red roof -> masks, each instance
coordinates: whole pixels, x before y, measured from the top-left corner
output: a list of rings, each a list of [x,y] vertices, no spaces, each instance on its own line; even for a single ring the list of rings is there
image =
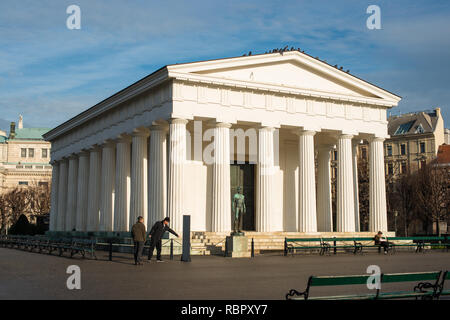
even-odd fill
[[[437,162],[440,164],[450,164],[450,145],[444,144],[440,146],[439,145],[437,156]]]

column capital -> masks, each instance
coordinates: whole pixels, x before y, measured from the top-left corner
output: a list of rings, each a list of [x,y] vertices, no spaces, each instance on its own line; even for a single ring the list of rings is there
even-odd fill
[[[260,131],[274,131],[275,129],[275,127],[269,126],[259,126],[258,129]]]
[[[185,125],[189,122],[188,121],[187,119],[179,118],[171,118],[170,120],[170,124],[181,124]]]
[[[343,134],[339,134],[338,138],[341,139],[353,139],[354,135],[345,133],[341,133]]]
[[[99,152],[101,149],[101,145],[97,144],[95,144],[91,146],[86,149],[87,151],[92,152]]]
[[[220,128],[229,128],[227,129],[231,128],[232,124],[231,123],[223,122],[215,122],[215,127]]]
[[[150,130],[147,128],[143,127],[139,127],[134,129],[131,135],[133,137],[148,137],[150,134]]]
[[[379,137],[375,136],[370,138],[369,137],[369,142],[384,142],[386,139],[383,137]]]
[[[74,160],[78,159],[78,154],[74,153],[73,153],[68,156],[68,160]]]
[[[87,156],[89,155],[89,150],[83,149],[78,153],[79,158],[80,157]]]
[[[131,139],[132,139],[131,135],[124,133],[120,134],[119,134],[117,138],[117,143],[131,143]]]
[[[169,125],[168,121],[164,120],[155,120],[157,121],[153,121],[151,126],[149,127],[150,131],[168,131],[169,129]]]
[[[111,148],[115,147],[116,143],[116,141],[111,139],[107,139],[109,140],[105,140],[103,144],[100,146],[103,148]]]
[[[296,129],[292,132],[295,134],[299,136],[314,136],[316,133],[316,131],[310,130],[305,130],[301,128],[300,129]]]

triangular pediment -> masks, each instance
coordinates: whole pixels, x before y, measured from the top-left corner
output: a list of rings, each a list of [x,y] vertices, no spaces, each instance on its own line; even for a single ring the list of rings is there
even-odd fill
[[[282,55],[278,53],[206,61],[169,66],[169,71],[193,74],[212,78],[243,81],[252,84],[264,84],[288,88],[294,88],[316,92],[330,93],[348,96],[384,99],[393,101],[400,100],[398,96],[340,70],[325,63],[300,52],[286,52]]]

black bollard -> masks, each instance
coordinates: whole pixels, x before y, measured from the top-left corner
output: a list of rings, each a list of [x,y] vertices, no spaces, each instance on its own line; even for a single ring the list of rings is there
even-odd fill
[[[252,238],[251,245],[251,256],[253,259],[255,255],[254,254],[254,238]]]
[[[191,228],[190,229],[191,222],[190,215],[183,215],[183,231],[182,248],[182,252],[181,261],[186,262],[190,262],[191,260],[190,250],[191,250],[190,236],[190,232]]]
[[[287,246],[287,240],[285,237],[284,244],[284,256],[287,256],[288,247]]]
[[[225,240],[225,244],[224,257],[227,257],[228,255],[228,242],[229,241]]]
[[[173,239],[171,239],[170,244],[170,260],[173,260]]]
[[[107,240],[109,241],[109,261],[112,261],[113,243],[112,239]]]

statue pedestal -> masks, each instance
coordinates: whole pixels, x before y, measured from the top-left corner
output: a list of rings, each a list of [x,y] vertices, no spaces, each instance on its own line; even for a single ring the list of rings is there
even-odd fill
[[[226,237],[227,252],[227,256],[229,257],[236,258],[248,258],[252,255],[251,254],[248,250],[248,239],[246,236],[240,235],[231,235]]]

